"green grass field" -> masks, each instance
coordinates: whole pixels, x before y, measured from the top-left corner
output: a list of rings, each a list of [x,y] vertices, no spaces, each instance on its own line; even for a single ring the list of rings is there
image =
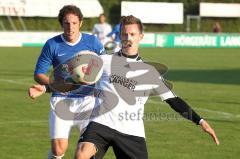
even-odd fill
[[[184,99],[201,115],[206,118],[215,130],[220,140],[220,146],[216,146],[208,135],[202,132],[201,128],[192,123],[181,118],[166,104],[156,97],[151,97],[146,105],[145,110],[146,117],[145,126],[149,155],[149,159],[237,159],[240,154],[240,49],[171,49],[145,48],[141,50],[142,58],[162,63],[168,66],[169,70],[166,76],[173,84],[175,93]],[[0,153],[0,159],[40,159],[47,158],[47,153],[50,147],[48,129],[49,93],[34,101],[29,98],[27,94],[27,88],[34,83],[33,78],[33,72],[37,58],[41,48],[0,48]],[[73,130],[70,142],[70,146],[66,155],[66,159],[72,158],[78,138],[78,132]],[[109,159],[114,159],[111,149],[104,158]]]

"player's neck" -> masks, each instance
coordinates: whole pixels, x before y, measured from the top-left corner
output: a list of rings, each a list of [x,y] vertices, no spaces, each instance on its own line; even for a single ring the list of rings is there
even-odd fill
[[[122,53],[128,56],[133,56],[138,55],[138,49],[122,49]]]
[[[123,50],[121,50],[121,54],[125,57],[130,58],[136,58],[138,55],[138,51],[132,52],[127,51]]]
[[[67,39],[67,36],[66,38],[64,34],[61,35],[62,40],[67,44],[71,46],[72,46],[76,44],[81,40],[81,35],[82,37],[81,33],[79,33],[79,37],[78,35],[76,39],[74,38],[76,40],[71,40]]]
[[[128,55],[124,53],[122,53],[122,56],[129,58],[135,59],[136,58],[139,56],[138,53],[134,55]]]
[[[63,35],[65,40],[69,43],[73,44],[77,42],[78,40],[79,42],[80,35],[80,31],[79,33],[72,37],[67,37],[64,33]]]

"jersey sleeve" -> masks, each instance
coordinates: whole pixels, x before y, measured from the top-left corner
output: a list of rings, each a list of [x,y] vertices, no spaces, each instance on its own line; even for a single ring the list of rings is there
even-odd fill
[[[52,64],[53,58],[53,52],[52,54],[50,46],[48,42],[46,42],[37,61],[35,69],[34,74],[35,75],[43,73],[43,74],[47,73],[47,72]]]
[[[107,37],[111,37],[116,34],[118,30],[117,31],[117,26],[115,26],[111,32],[107,35]]]
[[[94,45],[93,43],[95,53],[97,53],[99,55],[103,54],[105,50],[101,42],[95,37],[94,38]]]
[[[159,80],[160,84],[158,88],[161,89],[156,91],[159,93],[159,97],[163,100],[161,101],[165,101],[165,100],[177,97],[173,91],[171,89],[169,84],[168,86],[168,84],[162,76],[159,77],[160,82]]]
[[[173,91],[171,89],[171,83],[170,85],[167,81],[166,83],[165,79],[158,73],[159,72],[154,69],[153,73],[151,78],[156,78],[155,85],[152,89],[152,90],[151,94],[155,96],[159,96],[160,97],[162,101],[164,101],[168,99],[177,97]]]
[[[112,30],[112,26],[110,24],[108,28],[108,32],[109,34]]]
[[[96,23],[93,28],[92,33],[93,35],[97,34],[96,25]]]

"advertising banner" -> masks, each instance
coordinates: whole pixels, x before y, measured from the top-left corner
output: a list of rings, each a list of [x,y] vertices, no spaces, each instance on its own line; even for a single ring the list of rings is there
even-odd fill
[[[153,47],[174,48],[240,48],[240,34],[223,34],[203,33],[144,33],[144,37],[140,44],[141,44],[141,47]],[[62,32],[0,32],[0,46],[16,47],[27,46],[43,46],[46,40],[61,33]],[[92,34],[88,32],[84,33]]]
[[[162,34],[156,34],[156,47],[197,47],[195,48],[204,47],[208,48],[211,47],[217,48],[224,47],[240,47],[240,34],[209,34],[199,33],[187,34],[183,33],[169,34],[164,33]]]
[[[121,4],[121,15],[124,16],[129,15],[133,15],[137,17],[138,18],[140,18],[143,23],[147,23],[164,24],[183,24],[183,11],[183,3],[174,3],[154,2],[134,2],[122,1]]]
[[[97,17],[100,15],[99,14],[103,13],[103,9],[98,0],[70,0],[72,1],[66,0],[39,0],[41,1],[33,0],[0,0],[0,15],[5,16],[15,16],[32,17],[36,16],[43,17],[57,17],[58,14],[60,9],[65,5],[70,5],[72,4],[78,6],[81,10],[85,18],[86,17]]]
[[[240,4],[234,3],[200,3],[200,16],[205,17],[240,17]]]

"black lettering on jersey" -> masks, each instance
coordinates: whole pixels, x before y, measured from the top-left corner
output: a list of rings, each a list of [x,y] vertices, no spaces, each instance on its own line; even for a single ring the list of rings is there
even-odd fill
[[[127,78],[122,76],[116,75],[111,75],[109,78],[109,82],[114,84],[118,84],[130,90],[134,91],[135,88],[137,84],[137,81],[130,79]]]

